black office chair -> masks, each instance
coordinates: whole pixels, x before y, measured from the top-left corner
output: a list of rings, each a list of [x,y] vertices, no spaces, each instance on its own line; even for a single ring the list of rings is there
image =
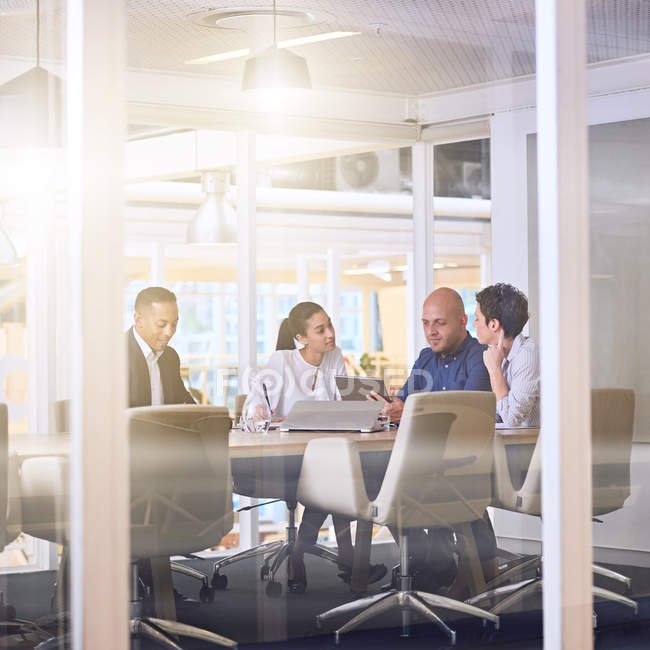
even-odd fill
[[[287,538],[259,545],[228,557],[223,558],[214,564],[214,572],[211,584],[216,589],[225,589],[228,583],[227,576],[219,572],[225,567],[236,562],[261,555],[265,558],[260,571],[260,579],[268,581],[265,590],[269,597],[279,597],[282,592],[282,586],[276,579],[276,575],[283,563],[291,555],[296,539],[297,530],[295,520],[295,512],[297,505],[296,493],[302,459],[301,455],[288,457],[272,457],[248,459],[232,459],[231,466],[233,477],[233,491],[237,494],[254,498],[271,499],[261,504],[240,509],[250,509],[275,501],[285,501],[288,511]],[[315,545],[306,549],[306,552],[334,563],[342,569],[351,571],[351,567],[341,564],[337,553],[321,545]]]

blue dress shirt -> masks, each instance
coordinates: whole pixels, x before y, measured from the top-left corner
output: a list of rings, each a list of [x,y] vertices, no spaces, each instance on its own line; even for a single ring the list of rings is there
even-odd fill
[[[489,375],[483,361],[483,353],[486,348],[467,332],[467,336],[456,351],[443,357],[428,347],[422,349],[406,382],[397,395],[404,402],[409,394],[416,392],[429,392],[445,390],[472,390],[491,391],[491,385]]]

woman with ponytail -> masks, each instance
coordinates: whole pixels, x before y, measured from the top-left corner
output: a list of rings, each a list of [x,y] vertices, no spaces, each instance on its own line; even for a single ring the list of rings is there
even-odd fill
[[[278,335],[275,352],[271,354],[267,364],[257,377],[250,399],[251,407],[264,411],[267,397],[274,416],[284,418],[295,402],[299,400],[336,400],[340,399],[334,376],[346,374],[342,351],[336,345],[335,332],[329,317],[320,305],[312,302],[301,302],[296,305],[282,323]],[[306,586],[306,576],[303,558],[305,550],[316,543],[319,530],[328,514],[321,511],[306,507],[289,562],[288,589],[295,593],[304,593]],[[333,520],[336,533],[342,579],[349,580],[353,557],[353,550],[348,519],[333,514]],[[378,580],[387,572],[383,565],[370,566],[370,582]]]

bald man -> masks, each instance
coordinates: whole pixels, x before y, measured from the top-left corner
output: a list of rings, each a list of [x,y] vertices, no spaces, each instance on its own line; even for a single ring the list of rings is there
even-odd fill
[[[400,422],[405,401],[411,393],[452,390],[491,390],[490,376],[483,360],[483,353],[486,348],[468,333],[466,328],[468,320],[461,296],[452,289],[444,287],[434,291],[425,299],[422,310],[422,325],[429,346],[421,350],[408,379],[391,403],[386,403],[382,412],[390,415],[391,422]],[[458,573],[453,554],[455,550],[452,537],[448,528],[431,528],[427,537],[423,530],[413,529],[408,530],[409,546],[413,560],[414,586],[428,591],[435,591],[452,583]],[[485,519],[473,522],[472,526],[486,580],[492,578],[496,572],[496,542],[490,522],[486,514]],[[454,585],[459,593],[463,586]],[[372,394],[378,399],[383,399],[376,393]],[[453,587],[450,593],[456,594]]]
[[[461,296],[452,289],[443,287],[434,291],[425,299],[422,310],[422,326],[429,346],[421,350],[408,379],[391,403],[386,403],[383,412],[390,415],[391,422],[399,422],[408,395],[412,393],[451,390],[491,390],[490,377],[483,361],[483,353],[486,348],[468,333],[466,329],[468,319]]]

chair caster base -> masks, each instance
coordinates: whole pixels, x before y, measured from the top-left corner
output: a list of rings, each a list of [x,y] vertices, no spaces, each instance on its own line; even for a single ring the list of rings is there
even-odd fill
[[[215,573],[212,578],[211,583],[212,588],[216,590],[225,590],[228,585],[228,579],[226,575]]]
[[[277,598],[281,596],[282,592],[282,586],[280,582],[272,581],[267,584],[265,591],[266,595],[272,598]]]

